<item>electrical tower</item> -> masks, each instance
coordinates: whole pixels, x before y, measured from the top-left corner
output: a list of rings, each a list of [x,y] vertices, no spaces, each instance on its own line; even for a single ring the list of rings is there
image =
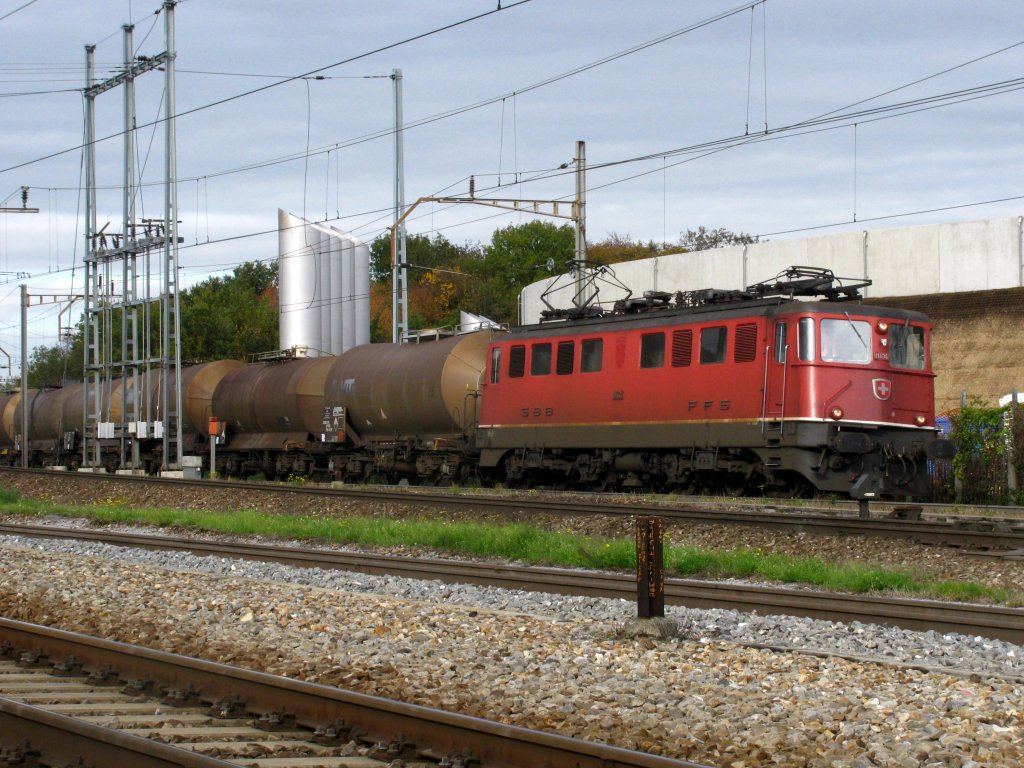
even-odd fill
[[[175,136],[174,0],[163,2],[166,51],[151,57],[134,55],[132,25],[123,25],[124,64],[117,76],[95,83],[94,46],[86,46],[85,128],[86,140],[85,285],[83,466],[103,470],[101,443],[120,445],[119,467],[140,472],[140,442],[162,440],[162,470],[180,469],[182,456],[178,273]],[[136,219],[136,190],[134,155],[135,131],[135,78],[158,68],[165,72],[164,101],[164,215],[162,219]],[[97,227],[95,132],[95,101],[98,95],[117,87],[124,87],[124,165],[121,233]],[[153,301],[159,301],[159,340],[154,351]]]

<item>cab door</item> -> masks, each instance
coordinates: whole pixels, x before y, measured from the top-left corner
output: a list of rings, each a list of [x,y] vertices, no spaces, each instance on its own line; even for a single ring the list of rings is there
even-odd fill
[[[786,320],[775,320],[771,327],[772,335],[765,364],[765,378],[763,412],[763,430],[768,438],[768,432],[774,430],[781,432],[782,423],[786,416],[786,389],[789,359],[791,358],[790,340],[791,324]]]

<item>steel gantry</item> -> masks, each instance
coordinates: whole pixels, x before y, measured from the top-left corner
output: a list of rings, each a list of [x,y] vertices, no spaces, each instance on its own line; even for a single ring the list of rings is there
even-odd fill
[[[123,25],[124,69],[104,82],[94,82],[94,46],[86,46],[85,129],[86,165],[86,268],[84,342],[84,418],[82,440],[82,466],[104,469],[101,441],[114,441],[119,447],[118,467],[139,471],[141,440],[162,440],[161,470],[180,469],[182,449],[180,414],[181,410],[178,275],[178,250],[176,188],[174,74],[174,0],[164,0],[163,9],[167,50],[152,57],[134,55],[133,25]],[[135,78],[154,69],[165,72],[165,114],[164,215],[162,219],[137,219],[135,207],[137,192],[134,156],[135,128]],[[124,88],[124,154],[122,232],[107,232],[108,223],[99,229],[96,215],[95,98],[116,87]],[[114,420],[109,399],[114,376],[121,378],[120,418]],[[155,339],[154,322],[159,326],[159,340]],[[158,299],[160,315],[152,317]]]

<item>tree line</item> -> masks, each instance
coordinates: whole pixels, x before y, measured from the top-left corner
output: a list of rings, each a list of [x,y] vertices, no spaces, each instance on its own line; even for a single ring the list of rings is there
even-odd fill
[[[482,315],[500,323],[516,324],[519,293],[523,287],[547,276],[563,273],[574,256],[575,237],[572,225],[535,220],[495,230],[490,243],[452,243],[443,234],[407,236],[406,259],[409,288],[409,328],[451,327],[458,324],[460,308]],[[244,360],[254,354],[278,349],[278,264],[253,261],[237,266],[230,276],[214,277],[189,287],[179,295],[182,361],[197,362],[228,358]],[[634,241],[627,235],[610,234],[605,240],[587,244],[587,259],[590,264],[612,264],[655,256],[754,242],[755,238],[742,233],[701,227],[685,232],[675,244]],[[52,347],[37,347],[30,357],[29,384],[32,388],[82,380],[84,335],[81,319],[71,335]],[[385,235],[373,241],[370,251],[371,297],[371,341],[391,341],[392,301],[390,239]],[[112,360],[120,360],[122,320],[117,310],[111,316],[109,339]],[[155,304],[150,307],[150,348],[158,350],[161,334],[159,309]]]

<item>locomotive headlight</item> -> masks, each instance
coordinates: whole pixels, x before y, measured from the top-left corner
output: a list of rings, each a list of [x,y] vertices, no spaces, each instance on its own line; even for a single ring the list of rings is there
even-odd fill
[[[842,418],[845,412],[839,407],[833,407],[830,411],[830,415],[834,420],[838,420]]]
[[[915,423],[919,426],[924,426],[927,420],[924,415],[917,415],[914,419]]]
[[[884,334],[888,330],[889,324],[885,321],[879,321],[877,324],[877,329],[879,332]]]

